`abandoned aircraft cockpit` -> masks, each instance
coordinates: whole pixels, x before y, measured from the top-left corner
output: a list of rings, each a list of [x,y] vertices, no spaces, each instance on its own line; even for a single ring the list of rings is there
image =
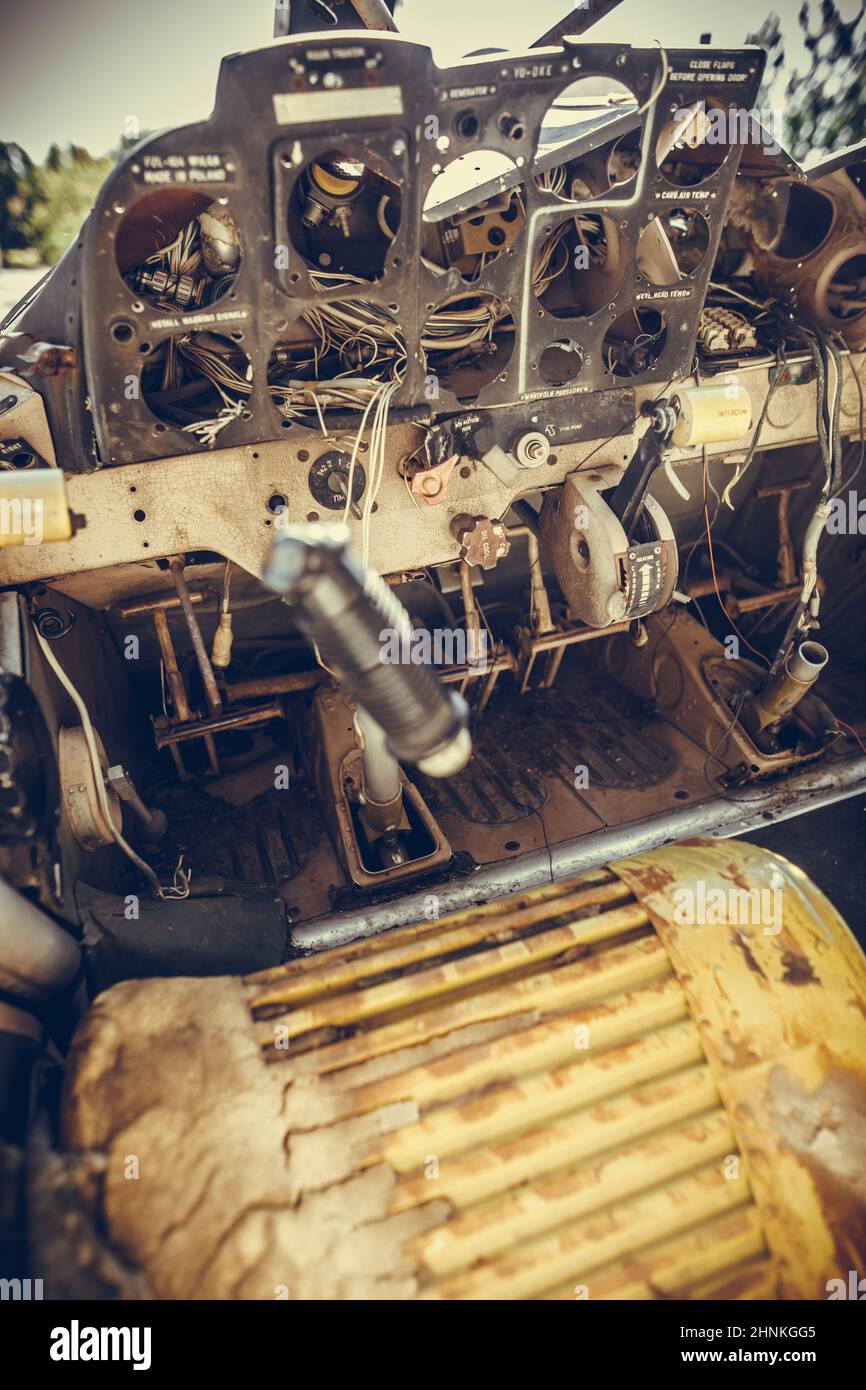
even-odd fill
[[[825,1160],[849,1203],[814,1202],[781,1097],[858,1058],[862,1109],[866,964],[831,906],[796,868],[732,836],[866,789],[863,466],[866,326],[866,146],[797,162],[761,102],[763,50],[596,42],[590,2],[522,52],[492,50],[440,67],[428,47],[400,36],[385,0],[297,0],[271,45],[223,59],[210,118],[144,138],[111,171],[76,241],[0,326],[0,1030],[14,1039],[0,1061],[38,1069],[46,1032],[64,1054],[76,1018],[54,1148],[103,1167],[89,1263],[73,1251],[59,1297],[174,1297],[371,1297],[614,1297],[823,1297],[839,1209],[861,1211],[845,1153]],[[683,894],[741,894],[751,919],[682,917]],[[111,1178],[118,1155],[146,1152],[162,1174],[154,1193]],[[805,1060],[792,1041],[796,972],[813,980],[795,999],[826,1048]],[[790,1211],[774,1204],[755,1132],[788,1164]],[[48,1196],[23,1241],[57,1249]],[[731,1152],[753,1165],[739,1186],[719,1174]],[[204,1191],[203,1148],[221,1150],[222,1174]],[[290,1162],[275,1174],[264,1155],[286,1144]],[[730,971],[727,1004],[710,987],[721,966]],[[152,1071],[172,1071],[172,1095],[153,1090]]]

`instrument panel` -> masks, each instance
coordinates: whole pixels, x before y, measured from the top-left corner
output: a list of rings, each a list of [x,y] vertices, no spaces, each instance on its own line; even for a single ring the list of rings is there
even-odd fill
[[[690,372],[701,310],[740,157],[740,145],[695,138],[688,113],[752,106],[764,58],[760,49],[668,51],[570,42],[526,55],[489,56],[439,70],[426,47],[372,32],[334,40],[295,40],[223,60],[212,118],[156,136],[135,149],[108,180],[74,254],[81,259],[80,330],[98,460],[118,464],[285,438],[286,432],[370,423],[378,413],[434,425],[467,416],[504,450],[541,419],[551,443],[577,442],[625,428],[633,417],[633,387],[676,379]]]

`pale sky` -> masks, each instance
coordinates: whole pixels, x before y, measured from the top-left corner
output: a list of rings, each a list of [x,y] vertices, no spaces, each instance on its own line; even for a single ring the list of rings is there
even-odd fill
[[[0,0],[0,140],[17,140],[35,161],[42,160],[51,142],[80,144],[99,155],[116,144],[131,117],[145,130],[180,125],[207,117],[212,109],[219,62],[224,54],[262,47],[272,41],[273,0],[148,0],[147,5],[126,0]],[[696,46],[702,31],[709,31],[715,44],[737,46],[773,9],[782,16],[791,58],[804,67],[796,16],[801,0],[626,0],[590,32],[599,41],[627,41],[636,46],[650,46],[655,39],[668,46]],[[445,65],[481,47],[524,48],[571,9],[570,0],[404,0],[396,18],[403,36],[430,45],[438,62]],[[841,0],[842,15],[853,16],[857,0]]]

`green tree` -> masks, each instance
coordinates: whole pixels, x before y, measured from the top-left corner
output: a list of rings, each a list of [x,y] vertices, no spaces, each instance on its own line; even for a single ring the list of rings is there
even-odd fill
[[[0,144],[0,252],[32,250],[44,264],[54,264],[62,255],[76,235],[94,203],[104,181],[119,160],[150,134],[144,131],[137,139],[123,133],[115,148],[103,156],[95,157],[85,148],[71,143],[63,150],[57,142],[51,145],[41,166],[35,165],[17,143]]]
[[[29,217],[31,241],[45,264],[53,264],[61,257],[76,235],[94,203],[102,184],[116,162],[114,154],[94,158],[83,147],[70,146],[61,155],[53,146],[44,164],[34,172],[35,198]]]
[[[34,167],[28,155],[17,143],[0,143],[0,252],[26,248],[30,244],[32,232],[29,222],[36,193],[34,183]]]
[[[797,19],[809,60],[807,71],[791,70],[784,91],[785,102],[784,121],[787,147],[798,161],[866,139],[866,4],[862,0],[857,14],[847,22],[832,0],[804,0]],[[767,50],[768,60],[764,89],[757,105],[771,104],[778,79],[787,67],[784,36],[778,14],[771,13],[759,31],[746,37],[746,42],[758,44]]]

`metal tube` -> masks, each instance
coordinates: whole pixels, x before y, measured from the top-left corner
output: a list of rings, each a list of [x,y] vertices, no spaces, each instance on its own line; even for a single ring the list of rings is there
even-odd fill
[[[617,7],[621,0],[583,0],[582,4],[572,10],[562,19],[532,43],[531,48],[551,46],[559,43],[565,35],[579,35],[587,31],[590,27]]]
[[[189,722],[193,717],[183,677],[180,671],[167,617],[167,605],[160,604],[147,610],[151,612],[172,699],[174,721]],[[219,770],[215,746],[212,736],[206,734],[205,743],[211,767],[215,772]],[[181,781],[189,780],[178,748],[173,743],[171,751]],[[178,600],[172,600],[172,605]]]
[[[399,764],[388,749],[386,736],[380,725],[359,705],[355,714],[355,724],[359,733],[362,752],[362,775],[364,795],[368,800],[381,806],[403,800]]]
[[[175,716],[179,721],[187,721],[193,717],[182,675],[180,671],[164,608],[154,608],[152,612],[156,633],[171,695]]]
[[[185,578],[183,559],[176,557],[170,561],[170,568],[187,625],[196,659],[202,679],[207,703],[212,714],[219,713],[222,708],[222,702],[219,690],[193,606],[190,593]]]
[[[351,0],[364,26],[372,30],[380,30],[392,32],[398,32],[396,23],[393,18],[383,0]]]
[[[315,688],[328,677],[321,668],[285,674],[280,674],[233,682],[226,687],[229,702],[243,699],[264,697],[271,695],[292,693]]]
[[[127,618],[144,614],[152,614],[157,611],[166,610],[173,610],[179,606],[179,600],[176,594],[168,594],[143,599],[122,606],[114,610],[120,618]],[[194,604],[201,603],[210,597],[207,593],[201,590],[190,591],[190,601]]]
[[[792,654],[787,664],[789,675],[800,684],[811,685],[817,678],[829,659],[829,653],[823,645],[814,641],[804,641]]]
[[[81,963],[80,948],[73,937],[57,925],[36,906],[19,894],[11,885],[0,879],[0,988],[5,994],[41,1002],[71,984],[78,972]]]
[[[159,727],[155,730],[155,741],[158,748],[201,737],[209,738],[214,734],[282,717],[282,709],[277,699],[266,705],[249,709],[239,709],[232,711],[223,711],[204,720],[192,720],[184,724],[170,724]]]
[[[472,581],[472,568],[464,559],[460,564],[460,579],[461,593],[464,603],[465,619],[468,642],[468,656],[470,661],[483,651],[481,620],[474,596]]]
[[[534,617],[533,626],[535,633],[540,636],[556,632],[556,626],[553,621],[548,594],[543,576],[538,537],[531,531],[527,536],[528,548],[528,563],[530,578],[531,609]]]
[[[804,641],[790,653],[783,667],[770,677],[765,687],[743,710],[743,723],[750,734],[758,733],[791,714],[802,699],[809,691],[826,665],[829,658],[826,648],[816,641]]]
[[[274,535],[263,582],[285,597],[297,625],[315,648],[321,664],[336,675],[354,700],[369,711],[385,731],[393,756],[416,765],[429,776],[450,776],[465,765],[471,752],[466,702],[439,683],[432,668],[405,658],[405,649],[411,641],[411,622],[405,609],[376,573],[365,569],[350,551],[350,533],[346,526],[291,526]]]

